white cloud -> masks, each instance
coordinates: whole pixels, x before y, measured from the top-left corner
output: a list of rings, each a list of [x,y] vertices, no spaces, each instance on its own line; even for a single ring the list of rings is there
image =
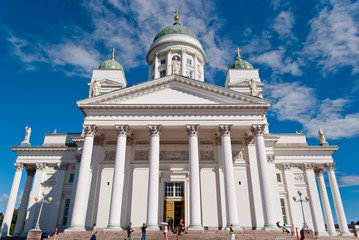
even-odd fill
[[[274,19],[273,28],[279,35],[281,39],[282,38],[290,36],[292,32],[292,28],[295,22],[295,20],[293,16],[293,13],[289,11],[283,11],[278,14],[278,16]]]
[[[359,16],[359,2],[357,1],[352,2],[348,0],[330,0],[330,6],[325,6],[310,22],[311,31],[308,36],[306,41],[306,45],[304,49],[304,55],[320,65],[323,66],[323,72],[336,72],[340,67],[347,66],[353,66],[353,72],[359,72],[359,21],[357,20]]]
[[[359,186],[359,175],[347,175],[345,176],[339,176],[338,179],[339,186],[342,187]]]
[[[306,86],[304,86],[297,82],[291,83],[278,83],[268,84],[265,86],[267,95],[269,93],[269,99],[274,100],[270,110],[279,120],[285,120],[296,121],[302,124],[304,132],[308,134],[309,137],[317,137],[317,132],[319,128],[323,128],[328,139],[351,138],[359,135],[359,113],[350,113],[344,114],[344,111],[348,105],[352,104],[350,100],[342,98],[334,99],[327,99],[320,101],[316,98],[314,89]]]
[[[10,195],[5,194],[1,195],[0,200],[0,213],[4,213],[6,208],[7,201],[8,201],[9,196]]]

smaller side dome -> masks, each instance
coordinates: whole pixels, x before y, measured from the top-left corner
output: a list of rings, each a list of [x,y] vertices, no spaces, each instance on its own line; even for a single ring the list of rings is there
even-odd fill
[[[240,59],[235,61],[229,66],[229,69],[253,69],[253,68],[252,64],[247,61]]]
[[[105,61],[100,64],[99,69],[108,69],[119,70],[123,70],[123,68],[121,64],[115,60],[114,59],[110,59]]]

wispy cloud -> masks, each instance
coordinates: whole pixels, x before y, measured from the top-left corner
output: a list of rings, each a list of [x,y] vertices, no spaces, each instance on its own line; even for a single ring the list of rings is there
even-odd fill
[[[1,194],[0,201],[0,212],[4,213],[5,211],[6,206],[9,196],[10,195],[4,194],[2,196]]]
[[[310,137],[317,137],[317,132],[320,127],[323,128],[328,139],[349,138],[359,135],[359,113],[355,113],[345,114],[346,107],[350,104],[350,100],[345,98],[331,99],[327,98],[322,101],[318,100],[315,95],[315,89],[302,85],[298,82],[294,82],[292,83],[272,83],[266,85],[266,93],[269,94],[269,99],[274,100],[270,109],[270,113],[275,115],[280,120],[285,120],[296,121],[302,124],[304,130],[308,135]]]
[[[292,12],[290,11],[281,11],[274,20],[273,23],[273,29],[279,34],[280,38],[284,38],[292,35],[292,28],[295,22],[295,20]]]
[[[353,175],[339,176],[338,179],[339,186],[342,187],[359,186],[359,175],[355,175],[355,174]]]

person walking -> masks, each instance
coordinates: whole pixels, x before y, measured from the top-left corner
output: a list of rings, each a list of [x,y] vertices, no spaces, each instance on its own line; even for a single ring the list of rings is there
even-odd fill
[[[142,231],[142,235],[141,240],[146,240],[146,230],[147,226],[146,223],[143,223],[143,226],[141,228]]]
[[[163,229],[163,240],[168,240],[168,234],[167,225],[164,224],[162,227]]]
[[[127,228],[127,236],[128,234],[127,239],[130,240],[131,240],[131,234],[134,230],[132,228],[132,222],[130,222]]]
[[[96,224],[94,224],[93,227],[91,234],[91,238],[89,239],[93,240],[96,240],[96,236],[97,232]]]
[[[182,234],[183,228],[183,219],[181,219],[179,223],[178,228],[179,236],[183,235]]]
[[[235,240],[235,234],[233,228],[233,224],[231,224],[230,227],[231,240]]]

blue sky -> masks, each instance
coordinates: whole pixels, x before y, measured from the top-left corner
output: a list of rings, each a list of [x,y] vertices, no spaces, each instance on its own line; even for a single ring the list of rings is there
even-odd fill
[[[176,8],[181,11],[180,22],[194,31],[198,36],[207,55],[205,70],[205,80],[223,87],[227,68],[235,58],[235,48],[242,48],[242,57],[260,69],[260,77],[265,84],[264,95],[273,102],[268,114],[270,131],[277,133],[301,131],[307,134],[310,145],[319,145],[317,133],[319,127],[323,127],[329,144],[341,146],[333,155],[336,165],[336,172],[348,221],[359,221],[359,177],[357,148],[359,141],[359,2],[348,0],[316,1],[255,0],[251,1],[160,0],[146,1],[142,0],[126,1],[109,0],[105,1],[47,1],[5,1],[0,4],[0,72],[2,91],[0,98],[2,104],[0,150],[1,161],[0,178],[0,212],[4,212],[14,173],[13,163],[17,157],[8,146],[20,144],[24,137],[26,124],[32,127],[31,145],[42,145],[43,133],[60,132],[78,132],[82,130],[83,115],[77,107],[76,101],[87,97],[92,68],[96,68],[102,61],[110,58],[109,49],[114,47],[119,50],[115,58],[123,65],[129,86],[147,80],[147,67],[145,56],[154,37],[161,29],[173,23],[173,12]],[[23,174],[21,190],[26,179]]]

